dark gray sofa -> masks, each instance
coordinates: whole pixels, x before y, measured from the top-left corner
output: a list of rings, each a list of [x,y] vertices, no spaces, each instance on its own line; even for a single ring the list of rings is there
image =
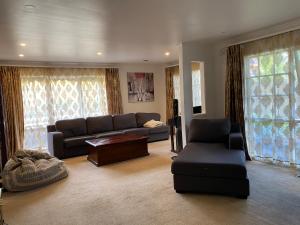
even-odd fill
[[[140,134],[148,137],[148,142],[152,142],[161,140],[165,140],[169,138],[169,126],[164,126],[153,128],[144,128],[143,124],[152,119],[156,120],[160,120],[160,115],[157,113],[130,113],[128,114],[116,115],[112,116],[110,115],[94,117],[82,118],[66,120],[61,120],[56,122],[55,125],[51,125],[47,126],[48,135],[48,149],[51,155],[53,155],[60,159],[87,154],[89,145],[84,141],[91,139],[127,133]]]
[[[174,188],[178,193],[189,192],[197,192],[233,195],[242,198],[246,198],[249,194],[249,181],[247,177],[247,172],[245,164],[245,157],[243,137],[240,131],[239,126],[235,124],[231,125],[230,120],[226,119],[195,119],[191,120],[188,142],[184,149],[175,159],[172,164],[171,170],[173,174],[174,182]]]

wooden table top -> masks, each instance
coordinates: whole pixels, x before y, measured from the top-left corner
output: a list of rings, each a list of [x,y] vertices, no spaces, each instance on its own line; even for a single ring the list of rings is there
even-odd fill
[[[119,143],[122,143],[134,141],[145,139],[147,139],[147,137],[145,136],[134,134],[119,134],[121,135],[116,135],[108,137],[97,138],[89,140],[86,140],[86,144],[87,143],[95,147],[99,146],[108,145]]]

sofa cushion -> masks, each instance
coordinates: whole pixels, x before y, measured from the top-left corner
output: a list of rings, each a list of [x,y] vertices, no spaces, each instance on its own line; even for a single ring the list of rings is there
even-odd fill
[[[84,141],[89,140],[95,138],[94,136],[88,135],[84,135],[86,136],[81,136],[66,138],[64,140],[64,144],[65,148],[70,148],[75,147],[89,145]]]
[[[149,133],[151,134],[164,133],[168,133],[169,131],[169,127],[164,125],[162,126],[161,126],[153,128],[149,128]]]
[[[88,134],[92,134],[111,131],[113,130],[113,125],[112,116],[110,115],[106,115],[106,116],[88,117],[86,118],[87,128],[87,132]]]
[[[129,114],[115,115],[113,116],[113,120],[114,130],[122,130],[131,128],[135,128],[137,127],[136,118],[134,113],[127,113]]]
[[[219,143],[215,144],[203,143],[188,143],[182,152],[180,152],[172,164],[172,173],[175,174],[191,176],[210,177],[223,178],[227,178],[242,179],[247,177],[247,173],[245,165],[245,155],[244,151],[231,151],[225,148],[224,144]]]
[[[230,120],[226,118],[224,119],[193,119],[191,122],[189,132],[189,139],[188,137],[189,142],[208,142],[206,143],[215,142],[224,142],[228,140],[228,136],[230,132],[231,125],[230,124]]]
[[[86,135],[87,133],[86,124],[86,120],[82,118],[77,118],[79,119],[60,120],[55,123],[56,129],[58,131],[62,132],[64,136],[64,138]]]
[[[143,127],[144,124],[148,121],[153,120],[160,121],[160,114],[156,113],[142,113],[140,112],[135,114],[136,118],[137,126],[139,127]]]
[[[126,135],[127,133],[131,134],[135,134],[144,136],[148,136],[149,134],[149,128],[133,128],[124,130],[123,131]]]
[[[122,131],[108,131],[110,132],[106,132],[95,134],[93,135],[97,138],[99,138],[113,136],[123,134],[125,133]]]

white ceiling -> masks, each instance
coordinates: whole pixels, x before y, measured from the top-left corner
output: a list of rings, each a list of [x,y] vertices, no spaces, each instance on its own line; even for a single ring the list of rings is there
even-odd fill
[[[195,40],[215,40],[237,35],[254,30],[284,22],[300,16],[300,0],[295,0],[0,0],[0,60],[14,60],[60,62],[86,62],[107,63],[142,62],[144,58],[154,62],[169,62],[177,59],[177,47],[181,42]],[[23,6],[27,4],[36,6],[33,11]],[[28,45],[24,48],[17,45],[22,41]],[[164,56],[165,51],[172,52],[169,57]],[[98,51],[103,52],[102,56],[95,55]],[[24,58],[19,57],[20,52],[24,54]]]

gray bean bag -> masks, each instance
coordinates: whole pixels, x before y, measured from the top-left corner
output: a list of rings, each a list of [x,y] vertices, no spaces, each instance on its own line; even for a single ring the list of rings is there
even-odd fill
[[[3,171],[3,186],[9,191],[23,191],[30,190],[36,188],[55,182],[64,178],[68,176],[68,173],[63,161],[51,156],[46,152],[27,150],[22,151],[17,151],[14,157],[9,160],[6,164]]]

